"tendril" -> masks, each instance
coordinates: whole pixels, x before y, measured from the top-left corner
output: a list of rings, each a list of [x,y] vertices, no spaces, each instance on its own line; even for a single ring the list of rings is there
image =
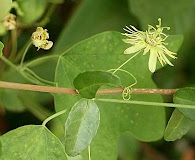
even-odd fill
[[[126,87],[125,87],[122,93],[123,100],[130,100],[132,91],[132,87],[130,86]]]
[[[122,93],[123,100],[130,100],[132,91],[132,87],[137,84],[137,80],[133,74],[125,70],[121,69],[118,68],[117,71],[119,71],[124,72],[132,77],[134,81],[135,82],[130,85],[124,88],[123,92]],[[108,71],[108,72],[116,71],[116,69],[111,69],[109,70]],[[115,74],[114,72],[112,73]]]

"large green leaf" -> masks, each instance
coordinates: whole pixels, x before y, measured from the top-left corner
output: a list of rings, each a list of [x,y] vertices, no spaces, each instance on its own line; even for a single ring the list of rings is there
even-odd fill
[[[175,103],[182,104],[195,105],[195,88],[183,88],[181,89],[180,89],[175,93],[173,98],[174,102]],[[180,112],[181,112],[187,117],[193,121],[195,121],[195,107],[194,109],[178,108]]]
[[[162,20],[163,26],[170,26],[171,28],[171,32],[174,33],[179,33],[179,34],[187,32],[192,27],[194,23],[195,5],[194,1],[192,0],[187,0],[185,1],[181,0],[177,0],[177,2],[174,0],[146,0],[148,1],[142,0],[136,1],[132,0],[128,0],[129,2],[129,7],[131,12],[138,17],[142,28],[146,29],[146,24],[157,24],[157,20],[159,17],[163,19]]]
[[[111,86],[115,86],[116,87],[121,85],[120,79],[116,76],[111,73],[107,72],[99,71],[88,71],[83,73],[82,73],[77,76],[74,80],[73,82],[74,86],[78,91],[80,95],[84,98],[89,98],[87,99],[94,98],[95,98],[96,93],[99,88],[103,85]]]
[[[56,160],[66,160],[66,157],[63,146],[59,140],[44,126],[27,125],[29,126],[24,126],[11,131],[7,133],[2,136],[2,159],[11,160],[24,160],[28,159],[39,160],[49,160],[47,159]]]
[[[175,109],[173,113],[172,114],[171,118],[170,118],[167,126],[165,132],[164,137],[166,141],[174,141],[181,138],[184,135],[188,132],[191,126],[192,122],[191,120],[187,118],[179,111],[177,110],[179,109]]]
[[[0,21],[4,18],[11,8],[12,2],[12,0],[0,0]]]
[[[116,159],[117,152],[116,147],[117,143],[117,139],[120,133],[126,131],[130,131],[133,136],[142,141],[152,141],[157,140],[163,137],[165,125],[165,115],[164,108],[152,106],[147,107],[138,105],[108,103],[104,102],[97,102],[100,110],[101,116],[100,126],[98,130],[98,133],[92,142],[91,149],[93,154],[92,155],[93,159],[104,159],[108,157],[107,159]],[[91,70],[101,70],[106,71],[118,67],[132,56],[130,55],[124,55],[124,50],[130,46],[122,42],[123,37],[119,32],[104,32],[96,35],[79,43],[60,56],[56,69],[56,74],[55,81],[59,87],[69,87],[73,88],[73,79],[80,73]],[[156,88],[151,78],[151,73],[148,69],[148,62],[149,54],[143,56],[141,52],[140,54],[122,68],[127,70],[135,76],[138,82],[136,86],[138,88]],[[73,106],[80,97],[77,95],[63,95],[55,94],[55,107],[57,111]],[[132,95],[132,100],[140,100],[161,102],[162,100],[160,96],[156,95],[146,95],[142,96],[136,95]],[[122,85],[126,86],[132,84],[132,77],[122,72],[117,72],[117,76],[121,78]],[[169,38],[173,43],[182,37],[170,36]],[[179,42],[178,45],[171,45],[169,49],[176,51],[179,47]],[[105,97],[121,99],[121,95],[103,96]],[[66,118],[65,114],[62,118],[64,122]]]
[[[79,154],[85,149],[87,148],[96,134],[99,126],[100,116],[99,110],[95,102],[91,100],[83,99],[82,99],[74,105],[70,112],[67,120],[65,124],[65,145],[66,153],[70,156],[75,156]]]

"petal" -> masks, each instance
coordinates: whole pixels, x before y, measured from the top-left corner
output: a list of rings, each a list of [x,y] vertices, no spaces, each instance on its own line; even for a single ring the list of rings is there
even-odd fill
[[[163,51],[164,51],[165,54],[174,59],[178,58],[174,55],[177,55],[177,53],[169,51],[165,46],[161,45],[157,46]]]
[[[156,68],[157,58],[157,53],[155,49],[151,49],[150,52],[149,60],[148,65],[149,69],[152,73],[155,72]]]
[[[144,55],[149,52],[150,48],[151,49],[150,45],[147,45],[145,49],[144,50],[143,56]]]
[[[163,59],[161,52],[160,54],[159,50],[157,56],[159,61],[162,66],[164,66],[164,64],[162,64],[167,62]]]
[[[35,45],[35,47],[38,47],[44,44],[45,42],[41,40],[36,39],[38,40],[34,39],[32,41],[33,45]]]
[[[164,61],[171,66],[173,66],[173,65],[168,59],[162,51],[161,55]]]
[[[131,39],[123,39],[122,38],[123,42],[128,43],[134,45],[135,43],[135,41]]]
[[[53,42],[51,41],[46,41],[46,43],[40,47],[43,49],[48,50],[53,46]]]
[[[143,43],[138,43],[128,48],[124,51],[124,54],[130,54],[135,53],[141,50],[145,47],[147,46],[142,42]]]

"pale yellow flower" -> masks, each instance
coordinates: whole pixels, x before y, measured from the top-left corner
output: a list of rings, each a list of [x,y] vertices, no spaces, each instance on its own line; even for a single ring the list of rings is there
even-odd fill
[[[6,29],[7,30],[14,30],[16,27],[16,16],[13,14],[10,13],[3,19],[2,23],[3,25]]]
[[[51,41],[46,40],[49,39],[49,32],[48,34],[47,29],[43,29],[42,27],[37,27],[36,31],[34,33],[33,31],[32,38],[32,42],[34,46],[38,48],[38,50],[41,48],[46,50],[50,49],[53,45],[53,42]]]
[[[164,42],[168,36],[167,35],[163,33],[163,29],[165,29],[169,30],[171,28],[167,27],[161,27],[161,20],[159,17],[158,22],[159,20],[159,25],[156,25],[156,28],[150,25],[148,25],[148,30],[145,31],[145,32],[137,30],[134,26],[132,26],[124,28],[124,30],[128,33],[121,33],[129,38],[122,40],[126,43],[128,43],[132,45],[132,46],[128,48],[124,51],[124,54],[130,54],[139,52],[143,51],[143,55],[147,54],[148,52],[150,53],[148,65],[149,69],[151,72],[155,72],[156,68],[157,59],[158,59],[161,65],[164,66],[164,64],[169,64],[170,66],[174,66],[173,65],[166,56],[168,56],[174,59],[176,59],[176,53],[169,51],[166,47],[167,43]]]

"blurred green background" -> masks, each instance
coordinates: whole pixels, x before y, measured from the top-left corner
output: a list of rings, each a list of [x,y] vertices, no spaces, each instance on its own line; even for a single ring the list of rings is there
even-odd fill
[[[195,62],[194,64],[195,56],[195,0],[163,0],[165,1],[157,0],[99,0],[66,0],[62,1],[58,0],[53,1],[49,0],[45,0],[41,1],[37,0],[26,0],[26,2],[19,0],[17,2],[21,5],[21,9],[26,8],[23,10],[27,13],[24,17],[20,17],[24,25],[17,29],[21,31],[18,41],[18,48],[22,48],[24,43],[28,40],[32,32],[35,28],[37,22],[42,22],[45,28],[47,28],[50,34],[50,38],[54,43],[53,49],[51,54],[60,54],[78,42],[98,33],[105,31],[112,30],[123,32],[123,28],[127,25],[132,25],[141,30],[146,30],[148,24],[154,25],[158,24],[157,19],[161,17],[163,26],[170,26],[171,30],[167,33],[172,34],[180,34],[184,35],[184,41],[181,48],[178,53],[178,57],[177,61],[174,61],[174,67],[165,67],[155,72],[153,78],[159,88],[179,88],[189,86],[194,86],[195,82]],[[179,159],[184,160],[191,160],[195,159],[195,129],[191,129],[189,133],[181,139],[174,142],[166,142],[163,140],[151,143],[139,142],[125,133],[120,136],[118,144],[119,156],[118,160],[175,160]],[[0,132],[4,133],[19,126],[27,124],[41,124],[40,120],[34,116],[31,112],[22,110],[23,111],[14,112],[10,110],[6,111],[0,106]],[[45,100],[41,103],[48,112],[54,112],[53,105],[53,100],[52,96],[46,95]],[[53,62],[54,69],[48,68],[48,65],[42,65],[44,68],[40,74],[44,77],[47,72],[52,80],[54,76],[55,62]],[[31,48],[32,55],[29,52],[27,59],[32,59],[48,54],[44,51],[37,52],[35,48]],[[172,97],[163,97],[166,102],[172,102]],[[167,117],[169,117],[173,109],[167,109]],[[6,42],[6,36],[0,38],[0,40]],[[8,80],[9,74],[1,79]],[[38,66],[33,66],[35,71]],[[31,10],[27,5],[31,5]]]

